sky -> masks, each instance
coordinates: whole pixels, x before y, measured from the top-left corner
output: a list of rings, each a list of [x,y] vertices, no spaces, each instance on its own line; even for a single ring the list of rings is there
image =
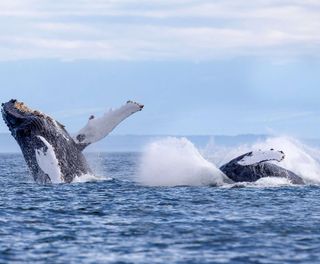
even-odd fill
[[[130,99],[145,104],[145,109],[124,122],[115,130],[114,134],[226,135],[249,134],[284,134],[299,137],[317,138],[319,129],[320,97],[320,0],[225,0],[221,1],[191,0],[62,0],[0,0],[0,98],[2,102],[15,98],[54,117],[66,126],[70,132],[76,132],[84,125],[91,114],[99,115],[111,107],[116,108]],[[7,128],[1,121],[0,132],[6,132]]]

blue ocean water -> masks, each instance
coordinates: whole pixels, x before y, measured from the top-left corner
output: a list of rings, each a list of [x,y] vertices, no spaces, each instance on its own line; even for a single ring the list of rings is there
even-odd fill
[[[140,157],[139,153],[111,153],[88,156],[100,173],[113,179],[94,182],[41,186],[33,182],[21,154],[0,154],[0,263],[184,263],[320,263],[320,188],[315,186],[291,186],[270,188],[178,187],[146,187],[135,183],[134,178]]]

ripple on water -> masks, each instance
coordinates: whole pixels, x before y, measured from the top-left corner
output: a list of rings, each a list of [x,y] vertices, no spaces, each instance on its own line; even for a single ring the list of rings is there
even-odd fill
[[[29,180],[24,161],[20,155],[1,155],[0,160],[0,182],[2,189],[0,204],[0,263],[10,262],[67,263],[113,263],[151,263],[230,263],[319,263],[320,230],[318,226],[320,218],[320,188],[316,186],[295,186],[228,188],[196,187],[146,187],[135,184],[132,179],[138,159],[138,154],[118,154],[102,156],[101,170],[115,180],[48,186],[38,185]]]

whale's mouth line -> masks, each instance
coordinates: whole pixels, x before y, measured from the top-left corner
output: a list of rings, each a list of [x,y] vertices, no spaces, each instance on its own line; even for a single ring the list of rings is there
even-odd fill
[[[21,115],[28,114],[32,115],[33,114],[37,114],[37,112],[40,114],[42,113],[35,111],[26,106],[23,102],[18,102],[17,100],[13,100],[12,98],[12,100],[5,104],[2,104],[2,107],[1,112],[7,115],[10,115],[14,117],[18,115],[17,114]],[[21,118],[25,116],[19,116]]]
[[[23,113],[32,113],[35,111],[31,109],[22,102],[20,102],[16,101],[13,105],[13,107]]]
[[[51,118],[43,113],[37,110],[34,110],[30,108],[22,102],[20,102],[16,101],[13,105],[14,109],[18,110],[20,112],[25,114],[29,114],[44,118]]]
[[[4,117],[6,124],[11,123],[9,120],[13,118],[24,119],[32,117],[39,117],[39,118],[48,120],[53,121],[53,119],[49,116],[37,110],[34,110],[30,108],[25,104],[16,100],[12,99],[10,102],[10,105],[2,104],[2,107],[1,111]]]

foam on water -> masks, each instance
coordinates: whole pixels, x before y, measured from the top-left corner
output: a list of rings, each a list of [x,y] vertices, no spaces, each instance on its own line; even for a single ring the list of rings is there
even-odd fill
[[[141,184],[152,186],[169,186],[188,185],[192,186],[211,185],[222,185],[223,181],[226,177],[214,164],[209,162],[202,156],[192,143],[185,138],[176,138],[170,137],[165,139],[155,141],[147,146],[142,156],[141,162],[137,179]]]
[[[212,144],[200,153],[197,149],[191,142],[184,138],[168,138],[156,141],[148,145],[143,154],[137,179],[141,184],[156,186],[166,186],[189,185],[193,186],[200,185],[226,185],[225,176],[219,171],[218,167],[243,154],[252,151],[267,150],[274,149],[281,150],[285,153],[285,157],[283,161],[274,163],[291,171],[302,177],[307,184],[320,184],[320,152],[319,150],[303,144],[295,139],[287,137],[273,137],[251,144],[247,144],[231,148],[212,145]],[[292,184],[286,179],[270,177],[261,179],[254,183],[248,183],[244,186],[269,187],[274,187]]]
[[[284,178],[274,177],[265,177],[260,179],[255,182],[254,183],[255,186],[266,187],[279,187],[289,185],[291,185],[291,183],[288,179]]]
[[[261,188],[273,188],[278,187],[291,186],[293,185],[289,180],[285,178],[273,177],[265,177],[260,179],[255,182],[241,182],[230,184],[225,185],[222,187],[229,188],[242,188],[246,187]]]
[[[82,174],[82,175],[75,177],[73,181],[71,182],[73,183],[77,183],[92,182],[108,180],[112,180],[112,178],[105,177],[92,174]]]

